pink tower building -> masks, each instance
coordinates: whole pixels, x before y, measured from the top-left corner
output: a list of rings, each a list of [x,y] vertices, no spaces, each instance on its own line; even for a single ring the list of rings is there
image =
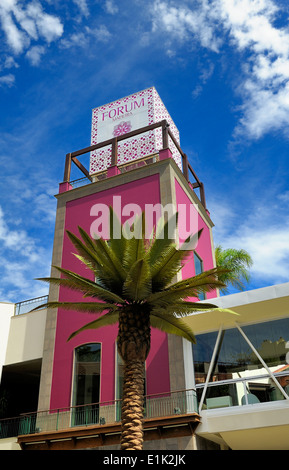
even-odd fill
[[[182,242],[188,232],[203,229],[199,242],[182,272],[183,279],[214,267],[213,243],[211,230],[213,225],[206,207],[203,185],[194,172],[180,146],[179,133],[154,87],[92,110],[92,121],[91,145],[85,149],[67,154],[64,179],[59,188],[52,265],[60,266],[86,276],[88,272],[73,254],[74,248],[66,233],[66,229],[78,235],[78,225],[92,235],[95,227],[101,228],[99,208],[114,206],[124,223],[136,208],[144,211],[149,207],[153,212],[162,207],[173,207],[181,213],[178,238]],[[91,315],[68,311],[61,309],[48,311],[39,398],[39,410],[59,410],[95,403],[112,404],[121,397],[122,367],[116,349],[117,325],[94,330],[88,330],[67,341],[70,334],[92,319]],[[189,368],[193,368],[191,345],[184,340],[152,329],[151,350],[146,363],[146,392],[148,396],[163,394],[191,388]],[[79,294],[63,288],[51,286],[48,300],[72,301],[81,299]],[[70,181],[72,165],[77,167],[85,176],[79,181]],[[89,169],[85,168],[79,160],[85,153],[90,155]],[[210,292],[208,298],[215,297],[217,292]],[[52,275],[56,274],[52,267]]]

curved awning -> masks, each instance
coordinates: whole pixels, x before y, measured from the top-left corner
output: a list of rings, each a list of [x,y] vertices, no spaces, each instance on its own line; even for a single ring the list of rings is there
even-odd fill
[[[239,315],[235,315],[225,311],[209,311],[200,313],[196,313],[184,318],[183,321],[190,326],[196,335],[213,331],[218,331],[221,327],[224,329],[233,328],[236,323],[243,325],[281,318],[289,316],[289,283],[254,290],[210,299],[204,302],[209,302],[216,305],[221,309],[230,309]]]

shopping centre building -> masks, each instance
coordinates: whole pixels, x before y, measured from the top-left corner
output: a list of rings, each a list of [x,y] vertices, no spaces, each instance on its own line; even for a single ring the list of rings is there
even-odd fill
[[[223,296],[213,289],[200,302],[208,300],[225,310],[216,312],[195,313],[184,319],[196,334],[197,344],[193,346],[187,340],[152,329],[150,352],[146,362],[144,417],[144,450],[289,449],[289,283]],[[91,321],[91,315],[59,309],[32,309],[48,300],[40,298],[17,303],[0,303],[0,449],[28,450],[83,449],[118,449],[120,436],[120,410],[123,366],[116,347],[117,326],[113,325],[96,330],[85,330],[67,342],[72,332]],[[89,233],[105,228],[100,213],[112,205],[124,220],[139,208],[142,212],[150,209],[155,216],[160,208],[174,208],[185,217],[179,226],[178,241],[184,241],[187,229],[202,230],[201,237],[180,275],[184,279],[214,267],[213,218],[206,206],[204,187],[181,148],[178,131],[154,87],[94,109],[92,115],[91,146],[66,155],[64,177],[56,196],[57,204],[52,264],[88,276],[87,272],[73,253],[73,247],[65,230],[78,234],[78,225]],[[49,301],[79,301],[79,294],[54,285],[49,288]],[[89,169],[81,161],[85,154],[90,156]],[[83,177],[72,181],[71,176],[76,169]],[[238,315],[233,315],[225,309],[232,309]]]

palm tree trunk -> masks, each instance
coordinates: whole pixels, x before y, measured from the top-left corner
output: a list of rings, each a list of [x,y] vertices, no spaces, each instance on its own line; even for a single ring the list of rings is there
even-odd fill
[[[143,418],[144,396],[145,361],[150,349],[150,325],[149,314],[139,305],[133,307],[131,306],[119,314],[119,322],[118,349],[124,363],[124,377],[122,403],[122,423],[121,450],[142,450],[143,446]]]
[[[122,404],[122,423],[121,446],[121,450],[142,450],[143,446],[143,424],[144,390],[144,364],[140,359],[135,361],[127,361],[124,365],[124,378]]]

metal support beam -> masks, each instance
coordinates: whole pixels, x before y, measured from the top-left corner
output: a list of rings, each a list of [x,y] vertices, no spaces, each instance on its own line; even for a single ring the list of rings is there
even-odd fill
[[[168,134],[169,130],[169,125],[165,120],[163,121],[162,122],[162,133],[163,149],[165,149],[169,148]]]
[[[184,154],[183,157],[183,173],[186,180],[187,181],[189,181],[188,163],[188,158],[186,154]]]
[[[118,151],[118,143],[117,138],[114,138],[112,141],[112,145],[111,162],[111,166],[115,166],[117,165]]]
[[[63,182],[68,182],[70,181],[71,167],[71,153],[68,153],[67,155],[66,153],[65,168]]]
[[[270,369],[264,361],[258,352],[243,331],[240,326],[236,323],[235,325],[249,346],[255,354],[272,379],[278,388],[286,399],[289,400],[289,397],[285,391],[276,378],[272,373]]]
[[[201,413],[202,408],[208,385],[212,371],[213,368],[215,363],[215,359],[218,351],[220,342],[222,335],[223,330],[222,325],[219,330],[215,345],[212,356],[207,375],[205,384],[201,398],[199,405],[199,413]]]

